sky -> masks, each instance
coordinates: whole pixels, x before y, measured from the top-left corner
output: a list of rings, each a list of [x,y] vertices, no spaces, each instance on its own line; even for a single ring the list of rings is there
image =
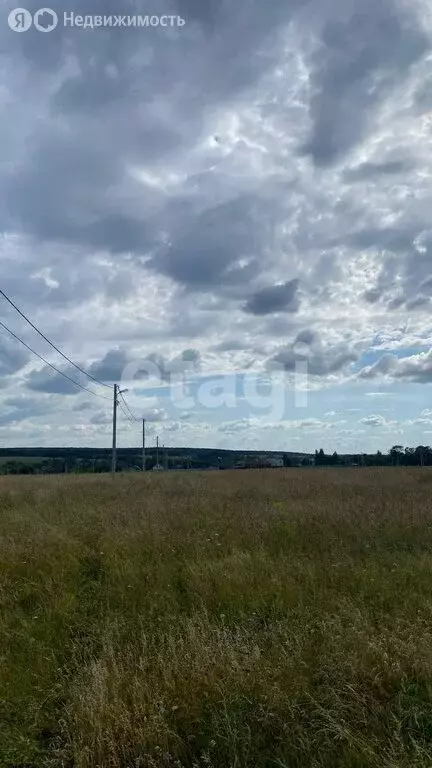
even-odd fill
[[[62,358],[1,298],[0,320],[42,357],[91,391],[84,391],[56,373],[0,327],[0,446],[110,446],[113,384],[118,382],[136,419],[146,418],[149,443],[158,435],[164,445],[264,450],[360,452],[432,443],[432,176],[432,7],[428,0],[190,0],[87,0],[82,4],[56,1],[59,24],[51,32],[10,30],[7,17],[16,5],[3,1],[0,12],[0,289],[71,359],[108,387],[89,380]],[[84,15],[170,14],[185,20],[181,26],[117,27],[64,26],[63,13]],[[140,445],[141,426],[119,410],[118,446]],[[26,9],[35,14],[41,4],[26,0]]]

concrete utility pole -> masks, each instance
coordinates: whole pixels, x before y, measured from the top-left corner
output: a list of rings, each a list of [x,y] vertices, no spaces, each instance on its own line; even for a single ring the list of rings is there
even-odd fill
[[[114,477],[116,472],[117,451],[116,442],[117,422],[117,418],[118,396],[123,393],[128,391],[126,390],[120,390],[118,385],[114,383],[113,404],[113,430],[112,453],[112,477]]]
[[[112,454],[112,476],[114,477],[116,470],[116,456],[117,452],[116,443],[117,417],[117,411],[118,401],[117,397],[118,389],[118,385],[114,384],[113,409],[113,431]]]
[[[145,419],[142,420],[143,427],[142,440],[143,440],[142,447],[142,471],[145,472],[146,470],[146,465],[145,444]]]

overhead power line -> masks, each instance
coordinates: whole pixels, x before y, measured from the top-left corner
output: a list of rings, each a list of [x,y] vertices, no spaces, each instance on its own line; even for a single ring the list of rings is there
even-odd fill
[[[129,415],[121,402],[119,402],[119,405],[122,412],[128,422],[134,423],[134,420]]]
[[[18,341],[25,347],[33,354],[35,355],[43,362],[51,368],[58,374],[62,376],[76,386],[89,393],[103,399],[110,399],[106,397],[89,389],[73,379],[59,369],[47,360],[34,350],[24,341],[18,336],[9,328],[5,324],[0,321],[0,326],[5,330],[14,338]]]
[[[123,395],[121,392],[119,393],[125,407],[132,421],[137,422],[141,420],[139,419],[137,419],[132,412],[129,407]]]
[[[90,379],[100,385],[111,389],[111,386],[101,381],[83,369],[69,358],[38,329],[30,320],[0,288],[0,294],[18,313],[49,345],[69,363],[75,368]]]

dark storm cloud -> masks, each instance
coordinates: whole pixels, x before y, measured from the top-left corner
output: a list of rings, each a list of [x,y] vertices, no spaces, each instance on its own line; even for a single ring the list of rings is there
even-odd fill
[[[141,361],[143,362],[141,378],[147,378],[153,374],[162,382],[169,383],[173,377],[188,373],[189,374],[198,372],[200,369],[200,355],[198,351],[193,349],[187,349],[170,359],[166,359],[157,353],[152,353],[147,356],[146,360]],[[136,379],[140,379],[140,373],[138,369]],[[146,369],[147,362],[152,364]],[[143,374],[147,370],[147,375]]]
[[[344,342],[333,345],[324,344],[316,333],[306,330],[299,334],[294,342],[280,349],[278,353],[268,362],[268,366],[271,370],[272,364],[282,365],[285,371],[289,373],[295,372],[298,363],[307,363],[307,373],[312,376],[324,376],[337,373],[347,368],[359,359],[360,354],[356,349],[352,349]]]
[[[103,359],[92,364],[89,368],[89,373],[99,380],[105,383],[117,383],[128,380],[131,375],[134,381],[146,380],[153,375],[161,381],[169,381],[171,375],[177,374],[188,371],[199,371],[200,355],[195,349],[185,349],[172,359],[164,359],[160,354],[153,352],[145,356],[136,357],[122,349],[113,349],[106,354]]]
[[[377,176],[382,175],[402,175],[408,172],[412,169],[412,161],[406,159],[401,160],[391,160],[379,163],[375,162],[367,162],[363,163],[357,167],[346,171],[343,176],[345,182],[367,181],[368,180],[375,181]]]
[[[417,89],[415,95],[415,103],[420,113],[427,113],[432,110],[432,77],[428,77],[421,84]]]
[[[185,231],[164,251],[154,256],[151,263],[152,267],[182,284],[196,289],[214,285],[243,283],[246,277],[244,269],[235,265],[244,257],[248,258],[256,256],[266,243],[267,226],[257,227],[256,222],[262,210],[262,202],[259,197],[247,195],[209,209],[192,219]],[[249,279],[257,271],[258,263],[256,259],[252,261],[252,274],[248,275]]]
[[[147,241],[145,224],[124,213],[109,210],[105,192],[118,180],[120,173],[117,162],[113,157],[108,160],[104,153],[93,145],[87,146],[78,144],[77,137],[67,139],[51,134],[34,146],[34,151],[20,172],[12,172],[7,182],[7,197],[6,210],[15,226],[43,240],[66,240],[99,248],[107,247],[113,252],[144,248]]]
[[[228,339],[228,340],[221,342],[214,347],[214,351],[222,352],[231,352],[240,351],[244,349],[245,344],[241,340],[235,339]]]
[[[186,22],[177,39],[178,44],[182,38],[186,41],[185,54],[190,48],[190,41],[197,43],[201,35],[211,39],[212,45],[210,49],[200,51],[203,71],[207,75],[213,70],[209,83],[213,97],[225,79],[225,89],[231,85],[237,87],[254,79],[256,62],[247,60],[273,31],[290,20],[293,12],[302,5],[301,0],[275,0],[267,6],[259,0],[240,0],[234,5],[228,0],[151,0],[87,0],[81,8],[75,1],[68,10],[83,15],[146,15],[179,14]],[[156,29],[106,27],[91,33],[75,28],[59,25],[54,34],[42,35],[35,30],[19,36],[19,41],[8,29],[5,39],[9,51],[20,47],[21,54],[35,65],[45,69],[63,62],[66,50],[70,53],[83,53],[89,60],[93,49],[93,58],[116,63],[130,57],[131,53],[143,46],[152,50],[155,39],[159,43],[167,39],[165,30]],[[26,6],[32,13],[40,7],[39,0],[28,0]],[[168,56],[173,38],[169,38],[165,52]],[[15,6],[11,2],[9,10]],[[63,10],[57,12],[62,16]]]
[[[363,230],[351,236],[351,243],[357,247],[380,251],[380,263],[378,275],[374,286],[363,292],[363,299],[370,304],[383,304],[390,312],[404,307],[408,310],[419,310],[428,306],[432,296],[432,233],[428,231],[416,231],[411,224],[405,227]]]
[[[210,30],[214,29],[216,21],[221,11],[223,3],[219,0],[206,0],[206,3],[201,0],[176,0],[175,6],[179,14],[184,18],[189,20],[198,21]]]
[[[403,365],[398,366],[395,375],[396,379],[410,383],[429,384],[432,382],[432,360],[429,356],[429,358],[421,360],[417,362],[408,362]]]
[[[186,18],[185,27],[168,37],[164,30],[114,29],[87,30],[58,27],[52,35],[42,35],[34,30],[20,36],[7,31],[5,42],[13,60],[27,61],[36,74],[39,68],[52,75],[61,64],[62,77],[51,87],[46,118],[33,124],[27,141],[32,152],[22,153],[4,174],[0,190],[3,228],[25,232],[40,241],[58,241],[116,254],[131,253],[137,265],[144,264],[193,290],[251,284],[263,270],[263,253],[270,243],[272,226],[279,214],[273,198],[265,201],[261,193],[245,195],[218,204],[211,200],[200,207],[181,195],[172,200],[163,197],[155,204],[155,191],[131,178],[127,168],[172,161],[198,141],[216,106],[228,102],[260,79],[276,60],[270,44],[304,5],[294,0],[263,5],[259,0],[201,3],[196,0],[166,1],[152,9],[140,2],[90,0],[78,13],[111,15],[177,12]],[[424,37],[387,2],[383,8],[369,1],[357,15],[349,2],[340,22],[326,21],[312,79],[316,92],[311,106],[315,127],[309,148],[317,163],[332,159],[331,134],[341,151],[354,143],[364,120],[359,118],[359,109],[375,105],[375,95],[359,105],[377,72],[388,89],[424,49]],[[256,315],[283,309],[282,288],[277,287],[249,298],[246,309]],[[350,172],[364,177],[374,172],[373,162]],[[396,161],[382,164],[381,172],[396,173]],[[30,11],[38,6],[36,0],[29,5]],[[400,55],[392,50],[397,42]]]
[[[316,342],[319,343],[319,339],[316,333],[309,329],[305,329],[298,333],[294,344],[304,344],[310,346]]]
[[[95,413],[90,419],[90,423],[94,425],[109,425],[112,421],[112,415],[106,410],[100,410]]]
[[[344,6],[337,5],[339,19],[333,18],[325,24],[321,37],[321,44],[314,55],[312,86],[314,92],[311,105],[312,133],[303,151],[311,156],[315,165],[325,167],[335,162],[363,139],[374,111],[381,105],[383,97],[406,76],[412,64],[419,60],[428,47],[427,37],[413,21],[413,17],[403,13],[399,4],[390,0],[363,0],[361,4],[349,0]]]
[[[244,308],[246,312],[256,315],[264,315],[281,312],[296,312],[299,307],[299,302],[297,294],[299,281],[295,279],[286,283],[264,288],[254,294],[248,301]]]
[[[74,13],[112,15],[184,13],[185,27],[170,33],[162,29],[106,28],[91,31],[59,25],[53,34],[43,35],[32,29],[23,36],[5,30],[5,45],[14,61],[28,61],[35,73],[40,69],[50,76],[58,69],[64,71],[61,81],[51,94],[47,119],[35,123],[28,139],[29,152],[4,174],[1,196],[3,227],[22,231],[39,239],[69,242],[115,253],[128,252],[143,254],[157,246],[160,230],[176,226],[182,211],[162,211],[155,221],[149,199],[152,194],[125,174],[128,165],[151,165],[161,158],[168,158],[193,145],[203,129],[209,110],[255,81],[271,64],[272,58],[259,55],[260,48],[279,25],[287,24],[299,2],[275,0],[266,10],[255,0],[238,2],[234,7],[227,2],[198,3],[193,0],[157,3],[153,9],[143,2],[91,0]],[[219,243],[211,254],[192,253],[190,266],[185,251],[191,243],[186,233],[178,246],[159,254],[161,269],[180,281],[206,283],[218,278],[219,271],[211,266],[216,260],[228,266],[233,260],[230,243],[225,254]],[[218,214],[210,211],[197,226],[208,230],[208,218]],[[252,224],[245,212],[240,227]],[[191,237],[197,235],[191,212]],[[27,6],[34,11],[40,5],[34,0]],[[211,32],[211,46],[205,42]],[[209,266],[202,263],[208,255]],[[231,233],[238,244],[235,230]]]
[[[167,370],[174,374],[188,370],[189,371],[199,371],[201,358],[200,353],[196,350],[191,348],[183,351],[182,353],[172,359],[167,365]]]
[[[30,372],[25,379],[25,384],[29,390],[45,393],[67,395],[76,395],[80,393],[81,389],[63,376],[57,373],[50,366],[44,366],[44,368]],[[87,383],[87,378],[82,376],[73,366],[58,369],[75,381],[85,386]]]
[[[98,362],[93,363],[89,368],[89,372],[92,376],[105,383],[117,383],[121,380],[125,367],[131,362],[131,358],[125,350],[119,349],[114,349],[107,352],[103,359]]]
[[[413,310],[420,309],[428,307],[431,303],[431,297],[427,296],[420,295],[416,297],[407,301],[406,302],[406,306],[407,310]]]
[[[389,377],[394,380],[411,383],[428,384],[432,381],[432,352],[430,351],[403,358],[399,358],[391,354],[384,354],[374,365],[364,368],[359,374],[360,379],[370,380],[385,377]]]
[[[380,301],[383,294],[383,290],[377,287],[375,288],[369,289],[363,293],[363,299],[370,304],[374,304]]]
[[[410,226],[403,226],[399,227],[367,228],[354,232],[347,239],[349,244],[358,249],[365,249],[374,248],[402,254],[408,250],[412,250],[415,234],[415,230]]]
[[[77,412],[81,412],[89,410],[93,410],[94,404],[89,401],[79,403],[75,404],[72,408],[73,411]]]
[[[19,347],[15,342],[10,341],[3,336],[0,336],[0,377],[5,377],[13,375],[22,369],[29,362],[30,356],[24,349]],[[7,333],[2,330],[1,329],[2,334]]]

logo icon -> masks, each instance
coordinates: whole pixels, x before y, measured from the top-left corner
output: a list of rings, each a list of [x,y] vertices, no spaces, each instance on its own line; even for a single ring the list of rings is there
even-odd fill
[[[34,15],[33,21],[36,29],[41,32],[50,32],[56,28],[58,23],[58,16],[56,12],[49,8],[42,8],[37,11]]]
[[[33,21],[31,13],[27,10],[23,8],[16,8],[9,13],[8,20],[8,24],[11,30],[18,32],[25,32],[29,30],[32,25]]]

